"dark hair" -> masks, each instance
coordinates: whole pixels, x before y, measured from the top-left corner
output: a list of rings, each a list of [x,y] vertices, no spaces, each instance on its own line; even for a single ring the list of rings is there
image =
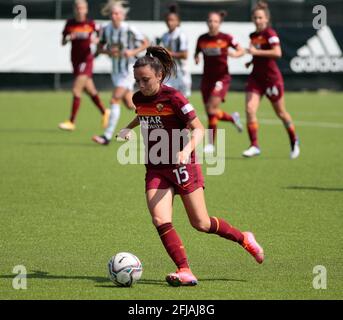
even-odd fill
[[[227,15],[227,11],[225,10],[221,10],[219,11],[211,11],[208,13],[208,17],[213,14],[215,14],[219,16],[221,20],[221,22],[224,20]]]
[[[157,73],[162,72],[162,83],[165,78],[169,78],[172,75],[176,74],[176,64],[174,60],[166,49],[160,46],[151,46],[147,48],[146,55],[137,59],[133,67],[134,69],[148,65]]]
[[[165,19],[167,19],[170,15],[174,14],[179,20],[181,20],[179,12],[179,8],[177,4],[175,3],[170,3],[168,7],[168,11],[165,15]]]
[[[264,1],[258,1],[255,6],[252,10],[252,16],[256,11],[261,10],[263,10],[265,13],[269,21],[271,20],[271,14],[269,8],[268,3]]]

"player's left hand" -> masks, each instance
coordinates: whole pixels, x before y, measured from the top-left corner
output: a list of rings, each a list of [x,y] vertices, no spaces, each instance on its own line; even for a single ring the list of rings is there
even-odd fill
[[[96,44],[96,46],[99,42],[100,41],[98,37],[91,37],[91,42],[92,44]]]
[[[183,150],[179,152],[178,152],[176,156],[177,158],[177,164],[187,164],[189,161],[190,156],[189,152],[188,152],[184,150]]]
[[[255,55],[256,54],[258,50],[252,45],[251,44],[248,50],[247,50],[251,55]]]
[[[127,128],[124,128],[119,131],[119,133],[115,136],[118,138],[125,140],[130,140],[132,136],[131,133],[131,129]]]
[[[135,54],[133,50],[128,50],[128,49],[123,52],[124,57],[129,58],[134,56]]]

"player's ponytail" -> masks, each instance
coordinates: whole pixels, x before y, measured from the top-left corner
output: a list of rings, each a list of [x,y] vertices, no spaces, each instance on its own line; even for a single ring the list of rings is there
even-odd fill
[[[162,72],[162,81],[167,78],[176,73],[176,64],[174,60],[166,49],[160,46],[151,46],[147,48],[146,55],[142,57],[137,59],[133,67],[134,68],[142,67],[148,65],[157,73]]]
[[[170,15],[172,15],[176,16],[179,21],[181,20],[179,10],[179,5],[178,7],[177,3],[172,3],[168,6],[168,10],[164,17],[165,17],[165,21],[166,20],[168,19]]]
[[[261,10],[265,12],[266,16],[270,22],[271,18],[271,14],[269,8],[268,3],[264,1],[258,1],[252,11],[252,13],[253,15],[256,11]]]
[[[212,11],[208,13],[208,17],[209,17],[213,14],[217,15],[221,18],[220,19],[222,23],[227,15],[227,11],[225,10],[220,10],[218,11]]]

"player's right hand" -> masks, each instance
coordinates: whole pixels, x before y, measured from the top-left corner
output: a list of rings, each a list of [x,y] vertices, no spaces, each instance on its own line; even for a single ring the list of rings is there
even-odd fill
[[[119,131],[119,132],[116,136],[116,138],[119,138],[125,140],[130,140],[131,138],[131,129],[127,128],[124,128]]]

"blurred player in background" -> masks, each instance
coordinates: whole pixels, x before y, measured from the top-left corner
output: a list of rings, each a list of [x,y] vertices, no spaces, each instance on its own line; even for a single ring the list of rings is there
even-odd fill
[[[60,129],[71,131],[75,129],[75,121],[80,105],[82,92],[85,90],[99,110],[103,116],[102,117],[102,126],[107,127],[109,115],[109,110],[104,108],[104,106],[100,99],[92,77],[93,67],[93,62],[94,58],[90,47],[91,43],[97,43],[98,41],[97,35],[98,29],[94,21],[87,19],[88,5],[86,0],[76,0],[74,4],[74,12],[75,18],[67,21],[66,25],[63,32],[62,45],[66,45],[70,41],[72,46],[71,53],[71,59],[73,67],[74,78],[73,89],[72,87],[73,98],[71,114],[69,120],[59,124]]]
[[[127,3],[124,1],[119,1],[109,0],[102,10],[102,14],[111,18],[111,22],[103,28],[98,50],[99,53],[103,53],[109,55],[112,60],[112,74],[113,90],[111,102],[111,111],[108,125],[102,136],[93,136],[93,141],[102,145],[108,145],[112,138],[120,116],[120,102],[123,101],[126,107],[130,109],[134,109],[132,98],[135,82],[133,74],[133,65],[137,54],[146,49],[149,43],[142,33],[128,23],[124,21],[129,9],[123,5]]]
[[[219,120],[231,122],[235,125],[239,132],[243,131],[240,121],[239,112],[235,112],[231,115],[220,109],[220,104],[225,101],[225,97],[230,85],[231,77],[228,68],[228,54],[232,57],[239,57],[244,54],[244,50],[234,39],[231,35],[220,32],[221,23],[226,15],[225,11],[219,12],[209,12],[207,23],[209,32],[200,36],[197,42],[195,56],[195,63],[199,64],[199,54],[202,53],[204,60],[204,70],[201,85],[201,91],[206,110],[208,117],[208,128],[210,129],[209,140],[209,144],[205,146],[204,152],[209,153],[213,153],[215,149],[214,146],[215,137],[216,137],[217,124]],[[230,47],[236,50],[228,52]]]
[[[258,263],[262,263],[264,259],[264,253],[251,232],[242,232],[230,225],[223,219],[215,217],[209,217],[206,206],[204,194],[204,182],[200,164],[196,162],[194,149],[204,137],[204,128],[197,116],[193,107],[185,97],[177,90],[163,84],[163,80],[169,77],[175,69],[175,61],[164,47],[148,47],[146,56],[139,58],[134,65],[134,74],[139,90],[133,95],[133,101],[136,107],[137,117],[124,129],[120,130],[119,136],[124,139],[129,139],[131,130],[140,124],[144,140],[147,161],[146,168],[146,199],[153,223],[167,252],[177,267],[177,271],[166,276],[166,280],[171,286],[192,285],[197,285],[197,280],[190,269],[185,249],[181,240],[172,223],[173,206],[174,194],[180,194],[191,225],[198,231],[215,234],[224,238],[238,243],[252,255]],[[162,163],[154,158],[155,145],[161,143],[149,138],[157,130],[164,130],[168,139],[163,145],[161,153],[166,153],[168,161]],[[175,130],[190,130],[191,136],[184,136],[176,137]],[[182,144],[179,139],[184,140]]]
[[[246,90],[246,105],[247,127],[250,140],[250,147],[243,152],[243,156],[248,157],[258,156],[261,152],[258,142],[257,134],[258,130],[258,124],[256,114],[259,107],[261,98],[266,95],[273,107],[276,114],[282,121],[288,133],[290,139],[291,149],[290,158],[294,159],[298,157],[300,153],[299,143],[291,116],[286,110],[284,96],[284,84],[282,75],[277,65],[276,59],[282,56],[279,37],[275,31],[270,26],[270,12],[268,6],[265,2],[259,1],[256,5],[252,12],[252,19],[256,27],[256,31],[250,35],[251,43],[247,52],[253,56],[252,61],[246,65],[253,64],[253,70],[248,79]]]
[[[180,27],[180,22],[181,22],[179,13],[178,8],[176,4],[171,4],[169,7],[169,12],[165,16],[165,21],[168,28],[168,32],[164,33],[158,44],[162,46],[168,50],[170,54],[176,62],[177,68],[176,75],[171,77],[167,80],[166,84],[176,89],[182,93],[186,97],[190,97],[191,93],[191,75],[188,69],[187,63],[188,55],[188,41],[187,37]]]

